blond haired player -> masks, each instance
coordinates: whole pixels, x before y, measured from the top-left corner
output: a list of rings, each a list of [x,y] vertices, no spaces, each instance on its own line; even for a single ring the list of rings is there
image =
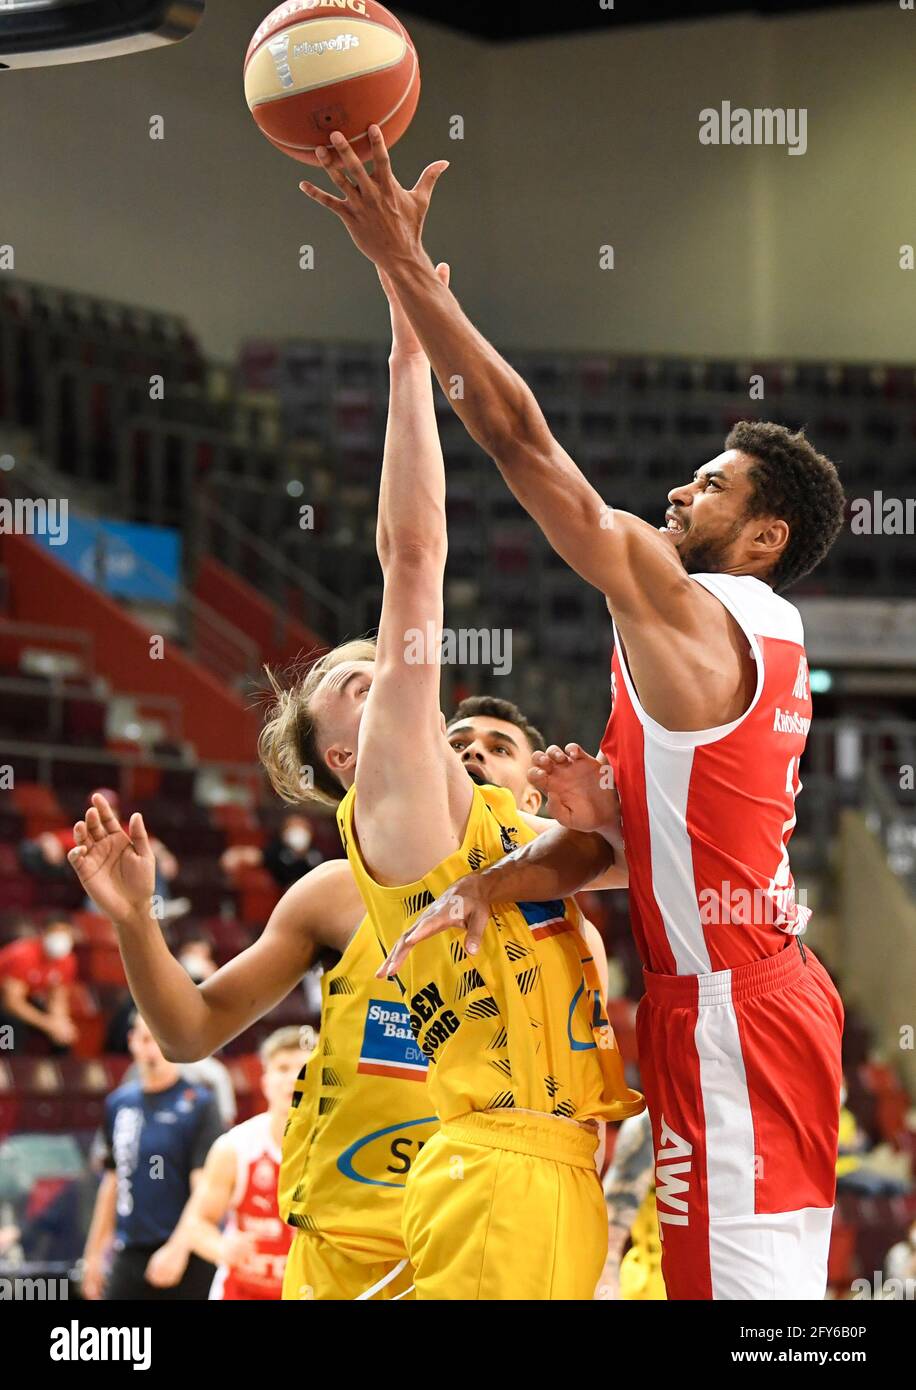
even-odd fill
[[[429,1061],[429,1093],[441,1124],[413,1165],[405,1193],[404,1232],[418,1299],[591,1299],[604,1261],[607,1239],[605,1208],[594,1162],[598,1121],[638,1112],[643,1099],[628,1089],[604,1009],[600,980],[573,901],[504,905],[492,913],[496,927],[475,959],[469,959],[458,931],[415,951],[399,983],[418,1045]],[[544,829],[544,823],[520,809],[511,793],[453,757],[439,705],[439,667],[446,543],[444,467],[436,426],[429,365],[388,284],[393,323],[389,420],[379,499],[377,545],[384,578],[384,596],[375,662],[336,655],[314,671],[305,700],[299,690],[278,714],[297,734],[277,750],[282,773],[309,765],[319,797],[342,801],[337,816],[348,857],[378,938],[386,950],[442,889],[468,870],[491,864]],[[417,633],[434,639],[418,658]],[[611,880],[625,882],[625,870],[611,869]]]
[[[280,1299],[292,1231],[279,1213],[277,1192],[281,1158],[281,1144],[297,1077],[315,1048],[314,1030],[288,1027],[276,1031],[263,1042],[259,1053],[263,1069],[261,1084],[268,1108],[229,1130],[214,1142],[178,1227],[191,1251],[217,1267],[209,1298],[227,1301]]]

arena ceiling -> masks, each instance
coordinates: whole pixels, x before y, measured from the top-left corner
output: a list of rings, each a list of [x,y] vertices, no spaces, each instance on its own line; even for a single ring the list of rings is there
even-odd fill
[[[607,30],[609,26],[633,26],[743,14],[765,17],[774,17],[867,4],[886,4],[886,0],[614,0],[613,10],[601,8],[600,0],[528,0],[459,0],[454,5],[445,0],[397,0],[396,11],[413,14],[475,37],[497,41],[509,41],[573,33],[593,29]]]

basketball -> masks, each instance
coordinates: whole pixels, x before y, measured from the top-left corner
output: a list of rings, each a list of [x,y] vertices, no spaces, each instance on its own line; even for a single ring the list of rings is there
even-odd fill
[[[368,126],[378,124],[390,149],[408,128],[417,108],[420,90],[419,63],[414,45],[401,22],[376,0],[289,0],[270,13],[253,36],[245,61],[244,76],[246,101],[262,133],[281,151],[303,163],[319,166],[315,147],[327,142],[332,130],[342,131],[360,158],[368,157]]]

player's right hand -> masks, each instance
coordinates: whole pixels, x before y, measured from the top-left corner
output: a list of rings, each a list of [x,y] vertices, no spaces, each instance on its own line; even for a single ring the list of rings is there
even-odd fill
[[[221,1243],[222,1262],[230,1268],[239,1268],[245,1266],[251,1258],[257,1254],[257,1239],[251,1232],[238,1230],[224,1233]]]
[[[479,877],[472,873],[457,880],[400,936],[375,978],[385,978],[395,975],[411,950],[420,942],[438,933],[462,927],[466,929],[465,949],[470,956],[477,952],[490,915],[490,902],[483,889]]]
[[[155,859],[141,815],[134,812],[129,823],[129,836],[122,828],[110,805],[102,794],[96,793],[83,821],[77,822],[74,827],[75,847],[67,857],[78,876],[83,887],[102,912],[116,924],[150,914],[155,884]]]

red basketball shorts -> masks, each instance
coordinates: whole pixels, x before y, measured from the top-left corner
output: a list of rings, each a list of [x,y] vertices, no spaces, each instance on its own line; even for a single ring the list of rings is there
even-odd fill
[[[663,1252],[662,1266],[669,1299],[823,1299],[835,1188],[841,1073],[842,1001],[822,965],[796,938],[781,953],[739,968],[697,976],[667,976],[645,971],[646,993],[639,1007],[637,1026],[642,1084],[651,1115],[656,1156],[656,1193]]]

